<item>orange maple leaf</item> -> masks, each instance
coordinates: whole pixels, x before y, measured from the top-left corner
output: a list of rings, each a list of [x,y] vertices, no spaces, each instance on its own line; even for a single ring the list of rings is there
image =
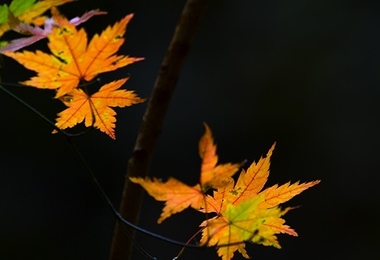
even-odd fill
[[[283,224],[286,222],[281,218],[290,208],[282,210],[277,206],[289,200],[303,191],[319,183],[319,180],[300,184],[297,182],[291,185],[288,183],[281,186],[275,185],[262,191],[261,190],[265,184],[269,175],[270,158],[275,145],[273,145],[265,158],[261,158],[257,163],[253,162],[246,172],[243,169],[235,185],[232,179],[228,185],[215,191],[213,196],[207,196],[207,212],[215,212],[219,215],[211,219],[205,221],[200,225],[203,227],[201,243],[209,246],[218,245],[218,255],[224,260],[228,260],[232,258],[237,249],[243,256],[248,257],[243,242],[248,241],[265,245],[270,245],[280,248],[275,234],[284,233],[297,236],[296,232],[288,226]]]
[[[191,187],[171,177],[167,182],[163,182],[155,178],[138,178],[130,177],[131,181],[139,184],[153,197],[157,200],[166,202],[158,222],[159,223],[173,214],[180,212],[190,206],[191,207],[197,210],[207,208],[204,201],[206,200],[205,193],[208,189],[222,187],[229,183],[229,180],[234,173],[240,168],[241,164],[221,164],[217,165],[218,157],[216,154],[216,149],[210,128],[205,123],[205,132],[199,143],[199,153],[202,160],[200,179],[200,183]]]
[[[199,142],[199,154],[202,160],[201,170],[200,177],[200,184],[204,193],[210,188],[221,188],[227,185],[230,181],[232,175],[240,168],[241,164],[232,164],[230,163],[217,165],[218,159],[216,152],[217,147],[214,143],[213,137],[210,129],[207,124],[204,124],[205,128],[205,132],[204,134]]]
[[[154,177],[153,179],[147,178],[142,178],[130,177],[130,180],[135,183],[139,184],[153,197],[158,201],[166,201],[165,206],[163,209],[160,217],[157,221],[159,224],[163,222],[163,220],[176,213],[178,213],[189,207],[189,206],[195,209],[201,209],[204,205],[204,193],[202,192],[199,184],[194,185],[196,186],[191,187],[173,178],[169,178],[167,182],[163,182]]]
[[[4,52],[4,55],[11,57],[27,68],[37,72],[37,76],[21,83],[25,85],[46,89],[57,89],[56,98],[58,98],[77,88],[81,80],[90,81],[100,73],[112,71],[143,59],[115,54],[124,41],[123,37],[128,23],[134,14],[127,15],[119,22],[115,23],[115,25],[104,30],[100,35],[96,34],[87,46],[87,36],[84,29],[77,30],[75,26],[69,22],[66,18],[61,16],[56,9],[52,9],[53,19],[57,24],[52,30],[48,37],[49,42],[48,46],[52,54],[44,53],[40,51],[32,52],[28,51],[18,52]]]
[[[125,78],[123,79],[117,80],[104,85],[95,93],[90,96],[81,89],[75,89],[60,98],[68,108],[58,114],[56,125],[59,129],[64,129],[75,126],[75,125],[84,121],[86,127],[93,126],[108,135],[115,140],[115,135],[114,131],[116,119],[115,117],[116,113],[111,107],[124,107],[143,102],[146,100],[139,97],[132,91],[122,90],[117,90],[129,79]]]
[[[212,197],[208,195],[207,202],[208,207],[208,212],[214,212],[218,213],[225,210],[226,205],[231,204],[238,204],[243,201],[250,198],[254,197],[261,190],[265,184],[269,175],[270,158],[275,147],[274,143],[268,152],[266,158],[260,158],[258,163],[253,162],[247,170],[242,169],[242,170],[235,186],[234,182],[235,181],[231,179],[229,183],[223,188],[219,189],[215,191]]]

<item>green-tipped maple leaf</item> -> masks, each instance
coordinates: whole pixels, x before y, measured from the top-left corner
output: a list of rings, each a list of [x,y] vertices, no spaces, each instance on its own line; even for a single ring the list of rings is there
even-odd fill
[[[16,38],[10,42],[0,46],[0,53],[9,52],[14,52],[20,49],[30,45],[43,39],[47,37],[51,32],[56,23],[53,18],[47,18],[46,17],[43,30],[40,26],[34,26],[21,22],[17,19],[10,13],[8,20],[8,22],[13,30],[21,34],[27,35],[27,37]],[[107,13],[99,10],[92,10],[87,12],[80,17],[76,17],[72,18],[69,22],[74,25],[77,26],[85,22],[94,16],[99,15],[103,15]],[[52,7],[50,12],[58,14],[58,9]]]
[[[6,4],[0,5],[0,37],[7,31],[11,29],[8,20],[8,13],[11,12],[13,16],[21,22],[29,24],[33,24],[39,26],[44,23],[45,17],[41,15],[50,8],[54,6],[58,6],[75,0],[43,0],[39,1],[31,0],[13,0],[9,6],[9,8]]]
[[[298,236],[296,232],[288,226],[283,224],[286,222],[280,217],[286,212],[277,207],[261,210],[259,210],[259,206],[265,199],[264,195],[259,195],[237,205],[228,204],[226,208],[221,215],[205,221],[200,225],[204,227],[202,235],[201,243],[211,246],[218,246],[218,254],[224,260],[228,260],[232,258],[237,249],[244,257],[249,258],[245,250],[244,241],[251,241],[255,243],[260,243],[266,245],[271,245],[280,248],[275,235],[279,233],[286,233],[294,236]]]
[[[208,207],[204,204],[206,199],[205,192],[211,188],[220,188],[228,184],[233,174],[240,168],[241,164],[217,164],[218,160],[218,157],[216,153],[216,148],[210,128],[205,123],[205,132],[199,143],[199,153],[202,160],[200,179],[200,183],[191,187],[171,177],[167,182],[163,182],[155,178],[140,178],[130,177],[131,181],[139,184],[153,197],[159,201],[165,201],[165,206],[158,221],[160,223],[173,214],[178,213],[190,206],[195,209],[199,210]]]
[[[266,189],[261,191],[266,182],[269,175],[270,157],[271,156],[275,145],[273,145],[265,158],[261,158],[257,163],[253,162],[247,170],[242,171],[236,183],[231,179],[230,183],[226,186],[215,191],[213,196],[207,196],[207,212],[215,212],[219,215],[211,219],[205,221],[200,225],[203,227],[201,243],[210,246],[218,245],[218,254],[224,260],[232,259],[235,251],[238,250],[244,257],[248,258],[243,242],[248,241],[261,244],[274,246],[280,249],[280,246],[275,235],[279,233],[285,233],[296,236],[296,232],[288,226],[284,225],[285,220],[281,218],[289,209],[281,210],[278,206],[307,189],[319,183],[319,180],[305,183],[301,183],[297,182],[293,184],[287,183],[281,186],[275,185]]]
[[[115,117],[116,113],[111,107],[124,107],[143,102],[145,99],[139,98],[133,91],[121,90],[117,90],[129,79],[125,78],[104,85],[99,90],[99,91],[91,95],[86,94],[82,89],[75,89],[71,91],[64,96],[60,98],[68,108],[58,114],[56,125],[59,129],[64,129],[75,126],[75,125],[84,121],[85,126],[88,127],[93,126],[108,135],[115,140],[115,135],[114,131],[116,119]]]
[[[128,23],[133,16],[132,14],[126,16],[120,21],[104,30],[100,35],[96,34],[87,46],[87,36],[84,29],[77,30],[75,26],[57,12],[53,12],[53,18],[57,25],[52,30],[48,37],[49,42],[48,46],[52,54],[48,54],[40,51],[32,52],[28,51],[20,52],[4,52],[3,54],[14,59],[27,68],[37,72],[37,76],[21,83],[25,85],[46,89],[57,89],[56,99],[68,93],[78,86],[81,81],[90,81],[95,78],[98,74],[105,72],[112,71],[143,59],[120,55],[114,55],[118,50],[124,41],[123,37]]]

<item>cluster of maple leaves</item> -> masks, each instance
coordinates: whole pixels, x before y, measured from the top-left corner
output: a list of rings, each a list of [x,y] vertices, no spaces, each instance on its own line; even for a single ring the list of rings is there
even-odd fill
[[[100,35],[96,34],[89,43],[84,29],[79,29],[75,27],[96,15],[102,15],[106,13],[95,9],[70,20],[62,16],[55,7],[74,0],[15,0],[9,5],[0,5],[0,37],[10,29],[29,36],[6,42],[0,42],[0,53],[14,59],[28,69],[35,71],[37,75],[21,84],[42,89],[51,89],[56,91],[55,97],[63,102],[68,108],[58,114],[55,125],[61,129],[70,128],[84,121],[85,126],[97,128],[115,140],[115,112],[111,107],[124,107],[143,102],[145,99],[138,97],[134,92],[120,89],[129,78],[124,78],[105,84],[96,92],[90,95],[88,89],[95,77],[102,73],[112,71],[143,59],[115,54],[123,43],[127,25],[133,15],[127,15],[112,26],[107,27]],[[223,260],[231,260],[237,250],[248,259],[244,241],[248,241],[281,248],[275,235],[281,233],[297,236],[296,232],[286,225],[282,216],[292,208],[281,209],[279,205],[320,182],[319,180],[303,183],[287,183],[280,186],[276,185],[262,190],[269,176],[270,159],[275,145],[270,148],[266,157],[254,162],[245,170],[241,170],[236,182],[232,176],[241,168],[242,164],[218,164],[216,148],[210,128],[205,124],[206,130],[199,143],[199,152],[202,162],[199,183],[194,186],[189,186],[173,178],[163,182],[155,178],[129,178],[132,182],[140,184],[147,192],[157,200],[166,202],[158,222],[159,223],[172,215],[190,207],[214,217],[205,220],[200,225],[202,231],[201,244],[207,246],[217,246],[218,254]],[[30,51],[16,52],[20,49],[44,38],[48,39],[49,54],[38,50],[34,52]],[[53,17],[42,16],[50,8]]]
[[[55,7],[74,0],[48,0],[35,2],[35,0],[14,0],[9,7],[5,5],[0,6],[0,37],[8,30],[12,29],[20,33],[30,35],[30,36],[14,40],[9,43],[3,42],[0,51],[3,55],[13,58],[28,69],[35,71],[37,75],[28,80],[20,83],[25,85],[43,89],[51,89],[56,90],[55,98],[60,99],[68,108],[58,114],[55,125],[60,129],[70,128],[83,121],[86,127],[95,127],[115,140],[115,132],[116,112],[110,107],[124,107],[143,102],[146,100],[139,97],[132,91],[119,89],[129,78],[124,78],[105,84],[95,93],[89,94],[88,88],[93,87],[88,83],[101,73],[112,71],[144,59],[115,54],[123,43],[126,28],[133,15],[129,14],[112,26],[107,27],[100,35],[96,34],[89,43],[84,29],[77,30],[76,26],[86,21],[95,15],[106,14],[97,10],[90,11],[82,16],[69,20],[62,16]],[[30,51],[15,52],[20,49],[44,38],[48,38],[48,44],[51,54],[38,51],[34,52]],[[40,15],[51,7],[52,18],[48,18]],[[40,28],[43,24],[45,29]]]
[[[262,190],[269,176],[270,158],[274,149],[275,143],[269,150],[266,157],[252,163],[246,170],[242,169],[236,183],[232,177],[240,168],[242,164],[218,164],[218,158],[212,134],[210,128],[205,124],[206,130],[199,143],[199,154],[202,160],[199,183],[194,186],[189,186],[171,177],[165,183],[155,178],[129,178],[132,182],[140,184],[152,197],[159,201],[165,201],[165,205],[158,221],[160,223],[173,214],[178,213],[189,207],[208,214],[215,212],[215,216],[202,222],[200,226],[202,230],[201,244],[208,246],[218,246],[218,255],[224,260],[232,259],[234,252],[238,250],[245,258],[249,257],[245,249],[245,241],[281,248],[275,235],[281,233],[297,236],[296,232],[286,225],[282,216],[292,208],[281,209],[278,205],[289,200],[303,191],[319,183],[319,180],[303,183],[296,182],[292,184],[289,182],[280,186],[276,185]]]

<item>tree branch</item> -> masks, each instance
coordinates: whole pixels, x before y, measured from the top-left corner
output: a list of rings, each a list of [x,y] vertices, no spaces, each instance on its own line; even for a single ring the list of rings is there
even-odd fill
[[[172,94],[176,85],[183,65],[192,43],[201,19],[210,0],[187,0],[177,25],[172,39],[163,61],[158,75],[146,110],[142,122],[135,145],[133,154],[128,163],[127,175],[124,186],[120,208],[121,215],[127,220],[133,223],[137,223],[138,221],[143,192],[142,188],[138,185],[134,184],[129,181],[128,177],[143,177],[147,176],[151,161],[154,148],[162,127]],[[125,237],[118,222],[115,229],[110,256],[109,260],[124,260],[131,259],[132,245],[130,241]],[[134,230],[129,231],[134,232]]]

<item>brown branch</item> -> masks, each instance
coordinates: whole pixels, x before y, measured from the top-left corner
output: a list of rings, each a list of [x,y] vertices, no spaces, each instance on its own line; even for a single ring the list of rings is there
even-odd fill
[[[138,185],[131,183],[128,178],[130,176],[139,177],[143,177],[147,176],[151,161],[154,148],[162,127],[172,94],[176,85],[181,70],[193,40],[201,19],[210,0],[187,0],[177,25],[172,39],[163,61],[158,75],[146,110],[143,119],[135,145],[133,155],[128,162],[127,177],[125,181],[120,208],[121,215],[127,220],[133,223],[138,223],[139,215],[143,192],[142,188]],[[129,239],[124,235],[119,223],[117,223],[115,229],[110,256],[109,260],[125,260],[130,259],[133,245]],[[132,234],[134,230],[129,229]]]

